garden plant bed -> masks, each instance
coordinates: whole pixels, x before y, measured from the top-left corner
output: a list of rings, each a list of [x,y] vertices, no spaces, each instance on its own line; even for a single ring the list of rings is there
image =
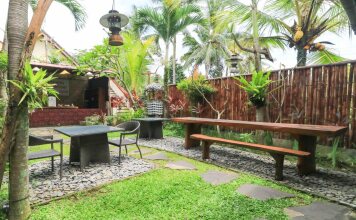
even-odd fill
[[[295,164],[285,160],[284,174],[285,178],[282,183],[299,190],[321,196],[345,205],[356,208],[356,174],[330,170],[324,168],[318,167],[318,173],[301,177],[297,174]],[[274,161],[268,156],[260,155],[227,147],[223,147],[216,145],[212,145],[210,153],[211,159],[207,162],[240,171],[245,171],[272,180],[273,176],[270,175],[274,170]],[[138,142],[142,145],[177,153],[192,158],[200,160],[201,158],[201,152],[200,148],[194,148],[187,150],[183,148],[183,139],[179,138],[168,137],[160,140],[146,140],[142,139]]]

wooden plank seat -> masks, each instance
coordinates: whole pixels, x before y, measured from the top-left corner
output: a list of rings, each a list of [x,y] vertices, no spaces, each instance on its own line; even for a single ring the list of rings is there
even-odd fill
[[[53,139],[53,135],[47,136],[39,136],[29,135],[29,146],[36,146],[41,145],[50,144],[51,148],[51,149],[37,151],[31,152],[28,153],[28,160],[40,159],[45,158],[51,158],[51,165],[52,173],[54,170],[54,157],[60,157],[60,179],[62,179],[62,174],[63,154],[63,139]],[[54,149],[54,144],[59,142],[60,146],[60,151],[58,151]]]
[[[189,137],[196,140],[202,141],[202,146],[203,150],[202,155],[202,159],[210,159],[210,146],[214,143],[218,143],[229,144],[242,147],[259,150],[267,152],[272,156],[275,161],[275,180],[283,180],[283,169],[284,159],[285,155],[300,157],[307,157],[311,154],[308,152],[297,150],[289,149],[281,147],[262,145],[260,144],[250,143],[238,141],[226,139],[214,137],[201,134],[194,134]]]

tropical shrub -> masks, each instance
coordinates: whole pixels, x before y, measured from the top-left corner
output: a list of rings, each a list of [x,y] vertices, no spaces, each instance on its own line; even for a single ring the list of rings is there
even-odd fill
[[[24,71],[23,72],[23,81],[13,80],[9,80],[9,82],[18,88],[22,92],[22,96],[19,105],[25,101],[28,103],[29,110],[33,110],[36,108],[42,108],[48,101],[48,96],[50,95],[54,96],[58,98],[58,92],[54,88],[55,84],[49,83],[54,79],[53,74],[48,76],[44,70],[39,70],[35,75],[29,62],[26,62]]]
[[[252,79],[249,83],[244,76],[235,77],[236,80],[240,82],[239,86],[245,91],[247,92],[249,99],[249,100],[252,104],[258,108],[266,105],[266,98],[268,93],[268,89],[269,85],[273,82],[269,78],[271,73],[269,72],[265,73],[261,71],[257,72],[256,71],[252,73]]]
[[[189,78],[183,80],[179,83],[177,85],[177,89],[181,91],[188,97],[191,102],[196,103],[202,101],[203,97],[203,96],[207,96],[212,94],[216,91],[214,87],[210,85],[208,81],[206,81],[204,77],[200,75],[195,79]]]

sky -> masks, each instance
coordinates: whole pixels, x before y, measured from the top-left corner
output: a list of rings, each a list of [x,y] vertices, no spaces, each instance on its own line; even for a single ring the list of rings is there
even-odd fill
[[[84,6],[87,11],[88,16],[87,23],[84,29],[76,32],[75,30],[73,18],[67,9],[58,3],[54,2],[48,12],[42,28],[51,36],[66,50],[71,53],[75,53],[77,50],[90,49],[95,45],[100,44],[107,34],[99,23],[100,17],[107,13],[112,7],[112,0],[102,0],[98,1],[88,0],[78,0]],[[354,34],[351,40],[348,33],[343,33],[342,36],[337,36],[330,34],[326,34],[318,39],[321,41],[325,40],[333,42],[336,46],[332,46],[334,52],[349,59],[356,59],[356,37]],[[296,64],[296,51],[289,49],[285,51],[275,49],[271,51],[276,62],[270,64],[273,69],[277,69],[281,67],[294,67]],[[132,1],[124,0],[115,0],[115,9],[124,14],[130,16],[133,11],[133,6],[140,7],[152,5],[151,0],[136,0]],[[0,0],[0,39],[3,39],[3,31],[5,27],[8,7],[8,0]],[[177,54],[179,58],[186,50],[181,46],[182,36],[178,36],[178,41]],[[160,62],[156,60],[156,61],[151,67],[151,71],[155,71]],[[29,16],[33,16],[31,12]]]

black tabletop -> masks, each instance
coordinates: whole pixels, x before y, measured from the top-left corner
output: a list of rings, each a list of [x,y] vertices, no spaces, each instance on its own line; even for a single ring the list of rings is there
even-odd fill
[[[152,118],[148,117],[146,118],[135,118],[132,120],[141,121],[149,122],[160,121],[167,121],[171,119],[165,118]]]
[[[112,127],[104,125],[95,125],[93,126],[67,126],[55,128],[54,130],[67,136],[73,137],[80,136],[85,136],[99,134],[103,134],[111,132],[120,131],[124,130],[123,129],[115,127]]]

